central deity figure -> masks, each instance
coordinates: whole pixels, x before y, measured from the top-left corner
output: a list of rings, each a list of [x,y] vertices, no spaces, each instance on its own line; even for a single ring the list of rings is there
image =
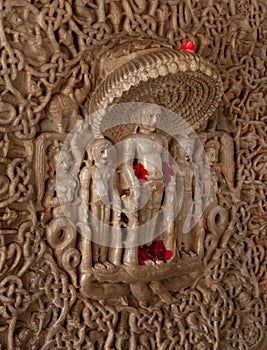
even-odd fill
[[[129,264],[137,264],[137,245],[150,244],[155,238],[159,239],[157,232],[157,228],[161,228],[163,218],[158,216],[163,215],[164,211],[160,214],[160,210],[164,198],[165,188],[166,184],[164,180],[164,167],[170,169],[173,176],[173,171],[169,166],[168,140],[162,135],[156,132],[157,124],[160,117],[161,110],[160,106],[150,104],[144,106],[141,110],[141,123],[134,134],[128,136],[124,146],[124,161],[121,172],[121,181],[122,193],[126,193],[122,197],[125,207],[125,213],[128,218],[128,232],[126,240],[130,248],[126,249],[124,256],[124,263]],[[164,244],[170,245],[168,239]],[[172,250],[174,246],[165,248]]]

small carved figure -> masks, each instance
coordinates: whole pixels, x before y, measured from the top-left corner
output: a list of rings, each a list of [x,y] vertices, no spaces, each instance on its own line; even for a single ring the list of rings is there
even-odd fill
[[[61,208],[57,192],[56,185],[56,172],[58,157],[60,151],[61,143],[57,141],[54,141],[45,149],[42,142],[37,143],[36,150],[37,150],[38,158],[40,161],[39,167],[36,169],[40,172],[36,174],[38,183],[37,194],[38,198],[41,202],[42,207],[45,208],[44,218],[46,218],[49,220],[53,217],[60,217],[64,215]],[[45,170],[42,164],[42,158],[44,159],[45,155],[47,158],[47,165]],[[40,180],[46,183],[42,189],[42,184],[39,184]],[[49,178],[45,181],[45,175],[47,174]],[[43,220],[46,221],[46,219]]]
[[[176,220],[177,242],[178,251],[180,251],[182,255],[189,253],[191,249],[191,236],[189,233],[192,223],[193,217],[192,213],[193,203],[193,195],[194,173],[192,165],[192,158],[193,152],[192,147],[193,143],[191,142],[189,137],[184,136],[179,138],[179,145],[178,143],[175,150],[177,162],[179,169],[180,180],[181,184],[182,196],[182,203]]]
[[[234,187],[234,176],[235,170],[233,164],[234,152],[234,148],[233,141],[231,136],[224,132],[214,132],[214,135],[209,134],[214,138],[209,140],[208,140],[205,145],[206,154],[210,163],[212,179],[215,181],[214,186],[211,186],[211,190],[220,198],[222,192],[230,197],[226,203],[229,208],[232,202],[236,203],[239,202],[238,193],[238,189]],[[226,199],[222,199],[223,201]]]
[[[52,218],[58,218],[68,216],[75,218],[77,217],[77,206],[79,202],[78,193],[78,180],[72,173],[72,165],[73,159],[71,153],[63,150],[59,153],[60,142],[56,141],[48,147],[47,152],[49,163],[47,171],[49,178],[46,182],[44,190],[44,194],[42,194],[42,189],[38,190],[41,192],[40,197],[42,207],[45,208],[45,212],[43,216],[44,221],[49,220]],[[43,175],[40,171],[39,177],[43,178]]]
[[[120,224],[120,214],[121,208],[118,187],[118,180],[115,173],[115,179],[113,180],[113,172],[111,161],[108,157],[108,151],[112,145],[110,141],[101,136],[91,143],[87,150],[88,160],[85,161],[86,165],[81,171],[80,177],[81,187],[81,195],[80,222],[88,222],[88,217],[90,214],[90,221],[92,228],[92,232],[93,236],[97,237],[97,242],[101,241],[104,244],[92,243],[92,259],[94,268],[99,269],[112,268],[112,264],[116,265],[121,262],[121,250],[120,245],[121,237],[113,237],[112,228],[119,228]],[[110,225],[112,222],[112,227]]]
[[[86,97],[91,87],[88,71],[88,67],[85,62],[81,62],[81,66],[78,66],[74,68],[66,84],[62,88],[60,93],[53,95],[48,107],[48,111],[51,116],[55,122],[58,132],[64,134],[67,130],[72,128],[76,121],[81,120],[79,107]],[[79,87],[81,81],[84,83],[82,87]]]
[[[62,150],[59,155],[58,160],[58,164],[57,166],[60,171],[57,174],[57,187],[59,194],[60,205],[72,204],[77,198],[78,184],[77,178],[76,180],[75,176],[71,173],[72,161],[73,161],[72,156],[69,152]]]
[[[216,204],[217,200],[216,195],[218,192],[218,184],[219,180],[218,176],[219,176],[218,172],[215,166],[218,162],[219,151],[220,147],[220,143],[216,140],[209,140],[205,145],[205,151],[210,167],[211,177],[210,182],[211,180],[210,189],[210,196],[208,204],[215,202]]]

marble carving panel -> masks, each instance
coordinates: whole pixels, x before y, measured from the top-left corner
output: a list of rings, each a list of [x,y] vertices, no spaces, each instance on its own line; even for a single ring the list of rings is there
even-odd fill
[[[5,350],[22,349],[170,349],[183,350],[247,349],[266,350],[267,273],[266,232],[267,207],[266,70],[267,35],[266,2],[258,0],[147,0],[95,1],[77,0],[0,0],[0,7],[0,290],[0,348]],[[186,39],[196,46],[192,53],[181,48]]]

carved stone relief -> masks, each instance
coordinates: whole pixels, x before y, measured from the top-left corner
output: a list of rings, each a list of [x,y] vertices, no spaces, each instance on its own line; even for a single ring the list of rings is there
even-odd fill
[[[266,302],[267,298],[266,265],[266,46],[267,39],[266,4],[261,0],[215,1],[195,0],[171,1],[132,1],[80,0],[22,1],[0,1],[0,38],[1,42],[0,91],[0,349],[20,349],[249,349],[262,350],[266,348]],[[184,51],[182,44],[186,40],[193,41],[196,52]],[[162,225],[160,235],[155,234]]]

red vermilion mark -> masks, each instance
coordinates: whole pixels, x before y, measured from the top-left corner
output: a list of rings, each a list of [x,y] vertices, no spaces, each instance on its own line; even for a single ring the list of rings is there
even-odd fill
[[[142,164],[138,163],[137,164],[133,166],[134,171],[134,175],[140,180],[143,181],[147,181],[146,175],[147,177],[148,172],[144,167]]]
[[[173,170],[169,165],[167,162],[163,162],[162,165],[163,171],[163,175],[165,187],[167,187],[171,179],[171,176],[175,175]]]

